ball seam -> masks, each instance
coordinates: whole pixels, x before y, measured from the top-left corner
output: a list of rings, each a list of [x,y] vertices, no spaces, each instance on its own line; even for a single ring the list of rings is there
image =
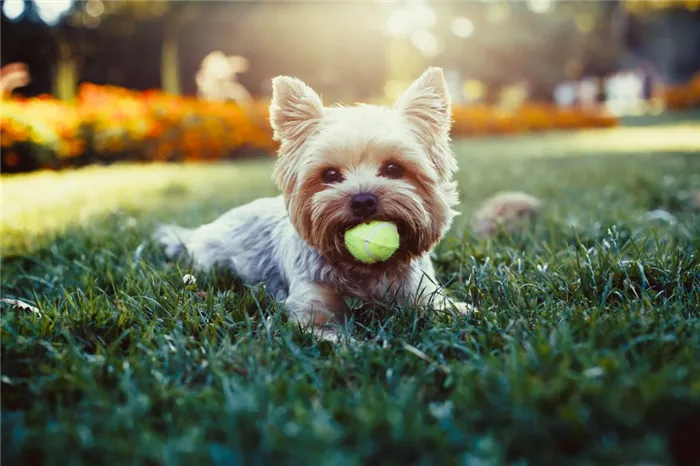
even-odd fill
[[[366,253],[370,258],[376,262],[380,260],[380,258],[371,252],[370,247],[371,240],[375,234],[378,229],[386,226],[380,223],[375,224],[366,237],[364,243],[364,249]]]

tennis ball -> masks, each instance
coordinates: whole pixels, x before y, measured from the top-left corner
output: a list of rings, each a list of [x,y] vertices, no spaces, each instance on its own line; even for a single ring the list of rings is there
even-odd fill
[[[372,222],[360,224],[346,231],[344,236],[346,247],[353,257],[359,261],[368,264],[385,261],[390,258],[399,247],[399,236],[397,228],[395,224],[389,222],[379,221],[372,221]]]

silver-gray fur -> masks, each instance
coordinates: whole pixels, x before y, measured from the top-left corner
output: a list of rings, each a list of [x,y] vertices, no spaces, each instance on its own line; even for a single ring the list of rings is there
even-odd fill
[[[301,239],[290,222],[282,197],[262,198],[233,209],[212,222],[193,229],[172,225],[162,225],[152,236],[163,246],[167,256],[172,260],[185,252],[192,260],[196,270],[204,271],[219,267],[228,267],[247,284],[264,284],[268,292],[284,304],[294,319],[306,325],[315,323],[319,327],[319,315],[339,317],[347,311],[343,297],[350,296],[369,303],[401,300],[416,305],[441,309],[451,309],[460,313],[467,313],[472,309],[467,304],[451,302],[437,284],[433,267],[428,255],[422,257],[383,275],[381,279],[371,274],[355,274],[342,270],[330,263]],[[326,326],[322,335],[329,339],[336,339],[337,335]],[[321,320],[325,324],[327,318]]]

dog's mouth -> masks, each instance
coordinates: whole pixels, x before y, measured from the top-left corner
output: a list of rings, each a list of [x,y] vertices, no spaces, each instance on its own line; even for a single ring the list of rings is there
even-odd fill
[[[405,259],[413,256],[412,250],[415,242],[413,239],[416,236],[411,231],[410,227],[403,221],[384,217],[374,217],[348,223],[338,228],[337,237],[337,245],[335,253],[338,257],[351,262],[360,264],[347,250],[345,246],[345,235],[346,231],[364,223],[368,223],[374,221],[381,221],[395,223],[399,237],[399,247],[389,260],[372,264],[362,264],[368,267],[380,267],[389,263],[407,260]]]
[[[389,222],[395,224],[397,228],[398,234],[402,240],[405,236],[409,234],[409,229],[407,225],[404,221],[398,221],[394,219],[383,217],[373,217],[359,220],[353,222],[349,222],[338,229],[339,236],[343,237],[345,234],[345,232],[359,225],[376,221]]]

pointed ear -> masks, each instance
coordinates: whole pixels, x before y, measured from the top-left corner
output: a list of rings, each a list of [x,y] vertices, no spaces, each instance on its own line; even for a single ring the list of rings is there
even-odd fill
[[[436,137],[448,136],[451,124],[451,105],[443,72],[441,68],[429,67],[399,98],[394,106],[414,125],[423,140],[429,143],[435,140]]]
[[[270,118],[275,140],[280,141],[299,141],[311,134],[318,125],[323,115],[323,104],[318,94],[306,84],[298,79],[285,76],[278,76],[272,80],[272,101],[270,107]]]

